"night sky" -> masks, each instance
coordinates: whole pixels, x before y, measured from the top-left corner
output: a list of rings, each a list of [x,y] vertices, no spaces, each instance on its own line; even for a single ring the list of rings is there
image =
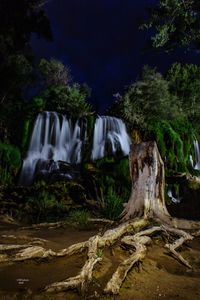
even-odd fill
[[[146,7],[156,4],[156,0],[49,0],[45,7],[46,13],[50,21],[53,33],[53,42],[48,42],[37,38],[34,34],[32,38],[32,46],[37,58],[43,57],[50,58],[52,57],[60,60],[70,68],[73,79],[76,82],[82,83],[86,82],[92,89],[91,101],[95,110],[101,113],[115,100],[113,94],[123,91],[124,87],[136,80],[141,72],[142,67],[146,64],[153,67],[156,67],[158,71],[165,72],[173,62],[177,62],[198,63],[200,54],[193,52],[186,53],[182,50],[178,50],[170,53],[158,52],[149,48],[150,33],[146,31],[142,31],[137,28],[147,17]]]

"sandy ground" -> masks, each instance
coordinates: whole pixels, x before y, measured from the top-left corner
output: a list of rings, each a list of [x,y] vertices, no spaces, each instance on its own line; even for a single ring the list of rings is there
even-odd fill
[[[0,299],[7,300],[12,299],[21,300],[65,299],[69,300],[90,299],[100,299],[104,300],[108,299],[125,300],[167,299],[171,300],[179,299],[197,300],[200,299],[200,238],[196,238],[188,244],[183,246],[181,250],[182,255],[187,259],[193,267],[192,271],[182,265],[173,258],[169,256],[164,246],[164,242],[158,235],[149,247],[147,255],[143,263],[131,270],[122,286],[119,296],[104,296],[103,291],[104,287],[119,263],[128,256],[128,252],[121,249],[120,245],[116,245],[111,249],[106,249],[102,254],[102,261],[96,266],[94,274],[94,279],[90,286],[87,295],[81,296],[74,291],[57,294],[49,294],[43,293],[43,289],[46,285],[56,281],[60,281],[77,274],[84,263],[87,254],[85,253],[70,257],[58,258],[50,260],[32,260],[24,262],[1,264],[0,269]],[[49,229],[35,230],[22,230],[18,227],[11,225],[0,224],[0,243],[11,243],[11,240],[1,238],[3,234],[21,236],[28,236],[44,238],[48,240],[44,248],[56,250],[64,248],[74,243],[86,240],[97,232],[97,230],[85,231],[79,231],[72,228]]]

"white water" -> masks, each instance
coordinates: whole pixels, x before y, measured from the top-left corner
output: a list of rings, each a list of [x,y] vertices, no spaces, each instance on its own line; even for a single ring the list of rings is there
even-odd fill
[[[167,192],[168,197],[170,198],[173,203],[177,204],[181,202],[181,198],[175,198],[172,193],[172,190],[169,188]]]
[[[131,142],[126,130],[125,124],[120,119],[113,117],[104,116],[100,117],[100,115],[96,120],[93,139],[93,147],[92,152],[91,159],[94,160],[101,158],[102,158],[107,155],[107,150],[110,154],[110,148],[112,154],[115,154],[118,150],[122,151],[123,155],[128,155],[130,150],[130,146]],[[108,149],[109,146],[109,151]]]
[[[194,169],[199,170],[200,170],[200,153],[199,144],[197,140],[195,139],[193,143],[194,143],[194,147],[195,161],[194,166],[193,164]]]
[[[27,156],[23,163],[20,181],[21,184],[30,184],[34,177],[36,167],[38,162],[50,160],[56,161],[63,161],[74,164],[80,163],[81,159],[81,155],[82,143],[84,142],[81,138],[81,129],[78,120],[73,127],[71,120],[69,120],[64,116],[60,115],[60,119],[58,114],[54,112],[45,112],[39,114],[35,122],[33,131]],[[57,164],[56,163],[52,165],[55,170],[57,165]]]
[[[31,184],[34,178],[39,163],[39,171],[43,170],[45,172],[52,172],[59,169],[58,161],[63,161],[72,164],[77,164],[81,162],[83,145],[87,140],[87,133],[81,121],[77,120],[74,126],[71,120],[67,119],[66,116],[60,115],[55,112],[44,112],[39,114],[35,122],[27,156],[23,163],[22,170],[19,183],[23,185],[27,185]],[[98,117],[95,124],[92,153],[90,158],[93,160],[104,157],[107,153],[107,148],[109,145],[109,154],[115,154],[118,150],[122,152],[123,155],[128,155],[130,147],[130,140],[123,122],[119,119],[112,117]],[[50,161],[53,161],[48,168],[41,162]]]

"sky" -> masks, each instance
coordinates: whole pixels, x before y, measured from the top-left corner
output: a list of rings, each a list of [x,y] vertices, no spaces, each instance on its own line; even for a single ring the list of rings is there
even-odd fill
[[[182,50],[177,50],[169,53],[159,52],[149,47],[150,37],[150,33],[139,29],[140,24],[148,17],[146,8],[155,4],[157,0],[49,0],[45,6],[45,10],[51,24],[53,35],[53,42],[48,42],[33,35],[32,40],[33,51],[38,59],[42,57],[51,58],[57,58],[70,68],[72,77],[75,82],[88,84],[92,90],[91,101],[96,112],[103,114],[107,108],[115,101],[114,94],[123,92],[124,88],[139,78],[142,69],[144,65],[148,65],[163,73],[175,62],[198,63],[200,54],[194,52],[186,53]]]

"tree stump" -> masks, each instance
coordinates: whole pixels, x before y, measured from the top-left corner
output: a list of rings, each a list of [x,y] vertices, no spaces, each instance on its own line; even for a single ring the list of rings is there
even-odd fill
[[[143,142],[139,144],[135,144],[131,145],[131,150],[129,155],[129,159],[130,173],[132,181],[132,190],[131,195],[127,204],[122,214],[124,220],[132,219],[136,217],[148,217],[152,218],[157,217],[161,219],[169,218],[169,214],[166,207],[164,193],[165,189],[165,185],[164,164],[162,160],[157,147],[156,142],[151,141],[149,142]]]

